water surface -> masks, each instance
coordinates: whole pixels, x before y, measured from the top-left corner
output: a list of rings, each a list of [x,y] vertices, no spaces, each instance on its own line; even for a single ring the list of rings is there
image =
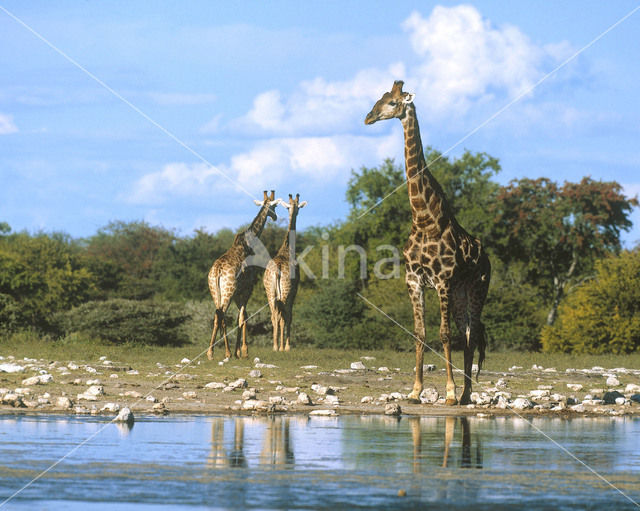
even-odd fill
[[[484,419],[456,417],[404,418],[346,416],[337,418],[176,416],[139,418],[131,429],[98,417],[0,416],[0,500],[8,498],[54,464],[60,462],[4,505],[4,509],[165,509],[417,509],[613,509],[638,509],[629,499],[640,501],[640,419],[627,418],[534,418],[531,423],[516,417]],[[574,459],[559,446],[573,453],[584,465]]]

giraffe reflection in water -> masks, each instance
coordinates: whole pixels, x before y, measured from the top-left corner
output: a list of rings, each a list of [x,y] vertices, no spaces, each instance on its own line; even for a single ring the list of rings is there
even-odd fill
[[[445,426],[444,445],[442,467],[447,469],[451,455],[451,446],[454,436],[456,422],[460,421],[461,429],[461,450],[459,464],[460,468],[483,468],[482,444],[479,437],[475,438],[475,451],[472,457],[471,432],[471,428],[469,420],[465,417],[457,417],[451,416],[445,418]],[[422,459],[422,431],[420,418],[409,419],[412,436],[413,446],[413,469],[415,473],[420,472],[420,468]]]
[[[261,465],[285,468],[290,468],[294,466],[295,459],[290,432],[290,418],[277,416],[263,419],[250,419],[246,417],[233,418],[233,444],[231,449],[226,449],[229,442],[225,442],[224,431],[225,423],[230,424],[230,420],[223,418],[214,418],[212,422],[211,443],[211,450],[209,458],[209,463],[211,467],[222,468],[231,467],[246,468],[248,464],[244,451],[245,445],[245,422],[249,420],[255,423],[264,424],[262,444],[259,461]]]

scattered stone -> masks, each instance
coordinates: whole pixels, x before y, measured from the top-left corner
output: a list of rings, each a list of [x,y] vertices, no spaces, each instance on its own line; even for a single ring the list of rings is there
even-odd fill
[[[297,403],[299,404],[306,405],[312,405],[312,401],[308,394],[304,392],[300,392],[298,395],[297,399]]]
[[[89,414],[90,412],[90,410],[86,407],[81,405],[77,405],[74,409],[74,413],[79,414]]]
[[[127,407],[123,407],[119,412],[117,416],[115,417],[114,422],[125,423],[131,425],[134,423],[134,416],[132,411]]]
[[[278,366],[271,364],[260,363],[256,363],[255,366],[256,368],[273,369],[278,368]]]
[[[167,414],[168,410],[166,409],[166,405],[162,402],[153,405],[152,410],[154,413],[161,414]]]
[[[254,369],[249,372],[249,377],[252,378],[261,378],[262,376],[262,375],[261,371],[257,369]]]
[[[88,366],[86,366],[85,369],[87,373],[93,374],[97,373],[97,370],[95,368]]]
[[[384,366],[380,367],[378,369],[379,372],[388,372],[390,371],[388,367]]]
[[[586,411],[586,409],[584,405],[582,404],[575,404],[577,405],[570,406],[570,409],[576,412],[582,413]]]
[[[74,405],[70,398],[66,396],[62,396],[57,398],[55,404],[56,408],[59,408],[65,410],[71,409]]]
[[[114,413],[119,411],[120,409],[120,405],[116,403],[110,402],[104,405],[100,410],[100,412],[104,412],[106,411]]]
[[[242,400],[246,401],[247,400],[252,400],[256,399],[256,390],[252,388],[252,389],[245,390],[242,395]]]
[[[470,396],[471,401],[473,404],[480,405],[486,405],[491,403],[492,399],[490,395],[488,393],[484,392],[480,393],[476,392],[472,392]]]
[[[263,400],[258,400],[254,399],[252,400],[248,400],[243,402],[241,406],[243,410],[267,411],[271,408],[269,403]]]
[[[335,394],[335,390],[333,388],[318,384],[311,384],[311,389],[315,392],[320,395],[331,395]]]
[[[191,360],[185,357],[186,358],[183,358],[180,362],[180,364],[190,364],[191,362]]]
[[[102,382],[98,379],[91,379],[86,381],[86,385],[90,385],[88,386],[95,385],[100,385],[101,383]]]
[[[138,398],[142,397],[142,394],[140,392],[136,391],[126,391],[124,394],[124,396],[129,397]]]
[[[183,397],[186,399],[194,399],[197,397],[197,393],[194,391],[187,391],[183,392]]]
[[[85,394],[97,396],[103,395],[105,394],[103,385],[91,385],[85,392]]]
[[[495,407],[500,409],[504,409],[508,408],[509,404],[508,400],[502,395],[498,395],[497,399],[495,402]]]
[[[210,382],[205,385],[205,388],[212,389],[224,389],[226,386],[226,384],[219,382]]]
[[[551,395],[549,390],[531,390],[529,394],[532,398],[537,399],[547,398]]]
[[[510,366],[509,371],[513,371],[521,369],[524,369],[522,368],[524,367],[515,365],[511,367]]]
[[[227,385],[224,390],[226,391],[228,389],[233,390],[241,388],[246,388],[247,386],[247,382],[244,378],[240,378],[235,381]]]
[[[70,362],[67,364],[67,368],[70,370],[76,370],[80,367],[78,365],[73,362]]]
[[[301,366],[300,369],[307,370],[317,369],[319,367],[315,365],[304,365],[306,366]]]
[[[319,410],[314,410],[309,413],[309,416],[332,417],[334,417],[338,415],[336,411],[332,409],[317,409]]]
[[[438,390],[434,387],[426,387],[420,392],[419,399],[422,404],[432,404],[436,403],[439,397]]]
[[[500,377],[496,383],[496,388],[506,388],[507,386],[507,381]]]
[[[357,362],[353,362],[350,364],[350,368],[356,370],[365,370],[366,368],[362,361],[355,361]]]
[[[609,387],[615,387],[620,386],[620,382],[616,376],[615,376],[612,375],[608,377],[606,381],[606,385]]]
[[[640,393],[640,385],[629,383],[631,384],[627,384],[625,388],[625,393]]]
[[[2,363],[4,364],[0,364],[0,372],[15,373],[24,371],[25,369],[24,367],[14,363]]]
[[[327,394],[325,397],[325,403],[330,404],[336,406],[340,404],[340,401],[337,395]]]
[[[393,416],[397,416],[401,415],[402,411],[400,405],[397,403],[388,403],[385,407],[385,412],[384,410],[385,415]]]
[[[533,403],[527,399],[525,398],[519,397],[514,400],[511,404],[511,408],[519,410],[523,410],[533,408]]]
[[[113,379],[118,379],[119,377],[119,375],[114,373],[112,375],[111,373],[109,377]]]
[[[617,391],[609,391],[604,394],[603,399],[604,403],[607,404],[616,404],[616,399],[621,398],[624,400],[624,395]],[[622,404],[624,404],[624,401],[623,402]]]
[[[557,372],[557,369],[555,368],[547,368],[542,371],[544,372],[549,372],[547,373]]]
[[[399,392],[393,392],[389,394],[389,399],[392,400],[396,400],[396,401],[405,399],[406,397],[406,396]]]
[[[145,398],[145,400],[148,402],[153,403],[157,403],[158,401],[158,400],[155,396],[151,395],[150,395]]]
[[[22,398],[19,394],[10,392],[3,395],[1,400],[2,404],[10,405],[17,408],[20,407],[25,407],[25,405]]]
[[[582,402],[583,405],[589,405],[594,406],[601,405],[605,403],[604,400],[600,399],[584,399]]]
[[[567,383],[567,388],[568,388],[573,391],[579,391],[583,389],[583,385],[582,384],[572,383]]]
[[[30,386],[49,383],[53,381],[53,376],[49,374],[43,374],[27,378],[22,380],[22,384],[26,386]]]
[[[375,399],[371,396],[364,396],[361,400],[360,402],[363,404],[368,404],[373,402],[374,400]]]
[[[618,405],[625,405],[627,401],[626,402],[626,398],[622,397],[618,397],[617,399],[616,397],[615,404]]]
[[[269,403],[271,404],[278,405],[282,405],[286,404],[286,399],[282,396],[270,396],[269,399]]]
[[[137,375],[140,373],[136,370],[132,369],[133,370],[129,370],[128,369],[127,374],[132,375]]]
[[[542,366],[538,366],[537,364],[533,364],[531,368],[531,370],[540,370],[540,371],[544,369],[544,367]]]

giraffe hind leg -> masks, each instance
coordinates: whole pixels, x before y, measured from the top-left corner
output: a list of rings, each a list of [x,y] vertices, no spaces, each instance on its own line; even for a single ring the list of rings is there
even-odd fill
[[[214,313],[214,322],[212,335],[209,348],[207,351],[207,356],[209,360],[213,360],[213,350],[217,333],[220,326],[220,319],[219,308]]]

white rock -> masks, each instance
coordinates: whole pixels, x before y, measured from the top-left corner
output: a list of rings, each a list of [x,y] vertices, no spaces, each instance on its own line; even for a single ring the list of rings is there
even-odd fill
[[[501,395],[497,397],[497,400],[495,404],[496,408],[502,409],[506,409],[509,405],[509,404],[508,400],[503,396]]]
[[[127,407],[123,407],[120,411],[114,420],[114,422],[119,422],[126,423],[131,425],[134,421],[134,416],[132,411]]]
[[[509,368],[509,371],[513,371],[521,369],[523,369],[523,367],[521,366],[514,365]]]
[[[119,377],[119,375],[114,373],[112,375],[111,373],[109,377],[112,379],[118,379]]]
[[[80,367],[78,365],[73,362],[70,362],[67,364],[67,368],[70,370],[76,370]]]
[[[325,396],[325,403],[330,404],[336,406],[340,404],[340,400],[339,400],[338,396],[329,394]]]
[[[304,365],[306,366],[301,366],[300,369],[307,370],[317,369],[319,367],[316,365]]]
[[[533,364],[531,368],[531,370],[542,370],[545,368],[542,366],[538,366],[537,364]]]
[[[22,384],[27,386],[31,386],[39,384],[40,382],[39,376],[33,376],[22,380]]]
[[[80,400],[93,401],[97,401],[97,396],[92,394],[86,393],[87,392],[83,393],[77,394],[77,399]]]
[[[100,410],[102,412],[106,411],[115,413],[119,411],[120,409],[120,405],[116,403],[110,402],[104,405]]]
[[[584,413],[586,409],[585,409],[584,405],[580,404],[575,404],[577,405],[570,406],[570,409],[574,411],[582,413],[583,411]]]
[[[93,374],[97,373],[97,370],[95,368],[88,366],[85,367],[86,372]]]
[[[257,369],[254,369],[249,372],[249,377],[252,378],[261,378],[262,376],[262,375],[261,371]]]
[[[242,396],[242,400],[246,401],[247,400],[257,399],[256,398],[256,390],[254,389],[248,389],[243,392]]]
[[[25,407],[22,397],[18,394],[9,392],[11,393],[4,394],[1,401],[3,405],[4,404],[10,405],[14,407]]]
[[[374,400],[375,399],[371,396],[364,396],[361,400],[360,402],[363,404],[365,404],[372,403]]]
[[[533,390],[529,392],[530,396],[535,399],[547,398],[551,395],[549,390]]]
[[[624,405],[626,403],[626,399],[623,397],[619,397],[615,399],[615,403],[618,405]]]
[[[210,382],[205,385],[205,388],[212,389],[222,389],[226,387],[226,385],[225,383],[217,382]]]
[[[282,396],[270,396],[269,398],[269,402],[270,404],[281,405],[285,404],[286,402],[285,398]]]
[[[389,394],[389,398],[392,400],[401,400],[405,399],[406,396],[399,392],[393,392]]]
[[[151,395],[150,395],[145,398],[145,400],[148,402],[153,403],[157,403],[158,401],[158,400],[155,396]]]
[[[15,373],[24,371],[25,369],[24,367],[14,363],[2,363],[4,364],[0,364],[0,372]]]
[[[505,379],[501,378],[500,377],[496,383],[496,388],[505,388],[507,387],[507,383]]]
[[[625,393],[632,393],[630,394],[640,393],[640,385],[630,383],[626,385],[625,389]]]
[[[338,415],[336,411],[332,409],[317,409],[319,410],[314,410],[309,413],[309,416],[334,417]]]
[[[366,369],[365,365],[360,361],[355,361],[357,362],[353,362],[350,364],[350,368],[356,370],[362,370]]]
[[[85,392],[85,394],[97,396],[103,395],[105,394],[103,385],[91,385]]]
[[[568,388],[573,391],[579,391],[583,389],[583,385],[582,384],[572,383],[567,383],[567,388]]]
[[[187,391],[183,392],[183,397],[187,399],[194,399],[197,397],[197,393],[194,391]]]
[[[191,360],[190,359],[185,357],[186,358],[183,358],[180,362],[180,364],[190,364],[191,362]]]
[[[400,405],[397,403],[388,403],[385,407],[385,412],[384,410],[385,415],[396,416],[397,416],[401,415],[402,411]]]
[[[258,363],[254,365],[257,368],[274,369],[279,367],[278,366],[271,364],[262,363]]]
[[[239,378],[233,382],[228,385],[227,387],[232,389],[245,388],[247,387],[247,383],[245,379],[241,378]]]
[[[511,408],[513,408],[519,410],[523,410],[533,408],[533,405],[528,399],[524,398],[516,398],[511,404]]]
[[[86,381],[86,385],[100,385],[101,383],[102,382],[98,379],[90,379]]]
[[[388,372],[390,371],[388,367],[384,366],[380,367],[378,369],[379,372]]]
[[[312,401],[308,394],[304,392],[300,392],[298,395],[297,399],[297,403],[299,404],[306,405],[312,405]]]
[[[243,402],[241,406],[242,410],[246,410],[267,411],[270,407],[269,403],[263,400],[257,400],[248,400]]]
[[[606,381],[606,385],[610,387],[615,387],[620,386],[620,382],[617,377],[612,375],[613,376],[609,376]]]
[[[126,391],[124,394],[124,396],[129,397],[138,398],[142,397],[142,394],[140,392],[136,391]]]
[[[59,408],[66,410],[72,408],[73,406],[73,402],[66,396],[61,396],[56,399],[55,404],[56,407]]]
[[[253,360],[253,363],[254,365],[259,363],[262,361],[257,357],[256,356]]]
[[[421,392],[419,396],[420,402],[424,404],[432,404],[436,403],[439,397],[438,392],[435,387],[425,387]]]

